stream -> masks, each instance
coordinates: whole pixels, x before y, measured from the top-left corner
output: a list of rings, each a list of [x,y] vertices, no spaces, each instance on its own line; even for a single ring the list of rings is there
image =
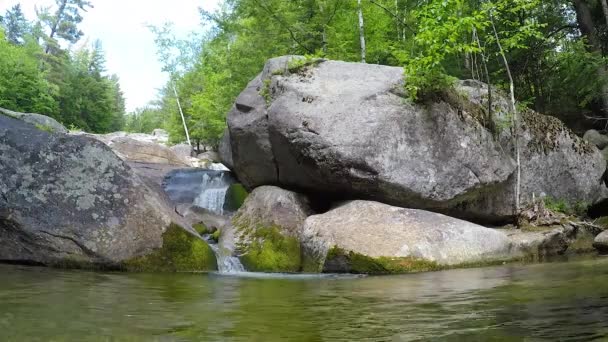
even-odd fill
[[[424,341],[428,340],[477,341],[519,341],[526,340],[567,341],[600,339],[608,335],[608,257],[542,264],[502,266],[383,277],[363,277],[324,275],[295,276],[248,274],[241,276],[227,276],[216,274],[148,274],[102,273],[7,265],[0,265],[0,341],[7,341],[273,341]]]

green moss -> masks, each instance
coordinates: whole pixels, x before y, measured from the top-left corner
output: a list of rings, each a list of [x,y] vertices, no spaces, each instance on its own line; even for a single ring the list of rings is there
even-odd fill
[[[51,133],[54,133],[55,130],[50,126],[37,123],[36,122],[35,126],[37,129]]]
[[[581,217],[586,215],[589,205],[588,203],[584,202],[576,202],[572,204],[567,201],[563,199],[555,199],[548,196],[543,198],[544,204],[546,208],[552,211],[569,215],[573,215]]]
[[[203,235],[212,233],[212,229],[211,231],[204,223],[200,222],[201,223],[197,223],[192,226],[199,234]]]
[[[211,235],[211,237],[214,241],[218,242],[220,238],[221,232],[221,230],[219,229],[215,230]]]
[[[243,185],[239,183],[231,184],[226,193],[225,203],[225,209],[229,211],[237,211],[243,204],[249,194]]]
[[[262,87],[260,91],[260,96],[262,96],[265,100],[266,104],[268,105],[271,103],[272,99],[270,91],[271,79],[264,79]]]
[[[147,255],[134,258],[123,263],[124,267],[127,271],[146,272],[182,272],[205,271],[217,270],[217,262],[213,252],[206,242],[192,235],[177,225],[172,224],[163,235],[163,247]]]
[[[419,272],[434,271],[443,268],[435,262],[409,257],[394,258],[384,257],[374,258],[350,251],[346,251],[334,245],[328,252],[326,259],[326,263],[331,263],[335,261],[345,262],[349,265],[351,273],[372,274],[395,274]]]
[[[301,268],[301,258],[300,243],[295,237],[287,236],[281,234],[278,227],[259,227],[251,232],[251,243],[247,248],[246,253],[241,257],[241,261],[248,271],[267,272],[299,272]]]
[[[572,253],[579,254],[593,252],[596,250],[593,246],[595,236],[588,232],[579,232],[577,235],[575,240],[570,242],[568,246],[567,253]]]

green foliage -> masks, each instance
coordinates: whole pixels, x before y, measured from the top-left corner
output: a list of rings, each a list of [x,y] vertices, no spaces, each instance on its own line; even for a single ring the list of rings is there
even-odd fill
[[[272,79],[265,79],[263,82],[263,84],[260,91],[260,96],[262,96],[265,100],[266,104],[268,105],[270,104],[272,100],[270,92],[271,80]]]
[[[19,6],[12,7],[5,16],[3,23],[7,30],[7,35],[0,31],[0,106],[14,111],[39,113],[50,116],[67,126],[78,127],[83,130],[101,133],[119,130],[124,126],[124,101],[117,76],[106,76],[104,54],[98,41],[89,48],[85,47],[72,51],[61,49],[58,38],[74,44],[83,33],[76,27],[82,19],[80,12],[91,6],[88,2],[80,0],[56,0],[57,8],[41,8],[38,14],[39,20],[36,25],[31,25],[23,16]]]
[[[130,132],[146,133],[149,134],[156,128],[160,128],[164,129],[167,125],[168,114],[161,108],[150,106],[136,109],[136,111],[125,116],[125,131]]]
[[[543,198],[544,204],[546,208],[552,211],[569,215],[573,215],[577,216],[582,217],[586,216],[589,204],[584,202],[577,202],[572,204],[567,201],[563,199],[556,199],[547,196]]]
[[[27,35],[30,30],[30,25],[26,19],[21,9],[21,4],[17,4],[8,10],[7,10],[4,16],[0,18],[2,19],[0,22],[4,28],[6,32],[6,39],[11,43],[15,45],[19,45],[24,43]]]
[[[571,1],[507,0],[478,1],[462,0],[430,0],[421,2],[409,0],[362,1],[368,62],[404,67],[407,91],[411,99],[418,100],[449,89],[456,78],[490,79],[497,88],[505,89],[509,82],[499,53],[493,26],[495,26],[514,78],[517,100],[547,114],[572,116],[572,122],[580,122],[581,115],[597,109],[602,86],[606,81],[597,75],[598,66],[606,65],[605,56],[591,52],[579,33]],[[347,61],[358,61],[360,57],[357,1],[311,0],[224,0],[216,13],[201,12],[206,34],[177,40],[170,25],[152,28],[156,36],[159,57],[171,78],[162,92],[160,110],[167,115],[165,125],[173,142],[185,141],[185,136],[173,89],[174,84],[181,101],[190,135],[194,141],[213,146],[217,144],[225,127],[225,119],[239,93],[260,71],[268,58],[284,55],[307,55]],[[289,72],[298,72],[305,66],[301,60],[293,60]],[[268,102],[270,89],[266,84],[261,91]],[[600,14],[602,9],[598,5],[590,4]],[[501,126],[509,127],[511,123],[503,122]]]
[[[129,271],[144,272],[183,272],[206,271],[217,270],[217,262],[213,252],[206,242],[192,235],[173,223],[163,235],[163,243],[162,248],[144,256],[134,258],[129,260],[124,263],[124,268]]]

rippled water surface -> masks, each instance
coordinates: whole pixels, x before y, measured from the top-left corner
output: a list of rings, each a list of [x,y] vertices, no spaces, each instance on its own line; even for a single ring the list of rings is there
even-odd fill
[[[163,275],[83,272],[5,265],[0,265],[0,341],[283,341],[398,341],[435,340],[468,341],[605,340],[608,335],[608,258],[572,262],[506,266],[387,277],[296,277],[290,278],[249,276],[244,277],[192,274]]]

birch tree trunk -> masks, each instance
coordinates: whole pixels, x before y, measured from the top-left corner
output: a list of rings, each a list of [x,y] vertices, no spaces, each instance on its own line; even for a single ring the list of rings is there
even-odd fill
[[[515,98],[514,91],[514,83],[512,75],[506,55],[504,51],[497,32],[492,14],[490,12],[490,19],[498,48],[508,75],[510,86],[510,108],[512,115],[513,132],[516,158],[516,173],[517,171],[515,189],[515,208],[516,214],[519,214],[520,208],[521,173],[520,147],[519,146],[519,121]]]
[[[362,63],[366,63],[366,47],[365,43],[364,26],[364,19],[362,9],[361,0],[358,0],[358,7],[359,29],[360,40],[361,56],[361,61]]]
[[[182,121],[188,145],[192,146],[190,139],[188,130],[187,126],[179,98],[176,88],[175,83],[172,83],[173,90],[176,98],[176,100],[180,114]]]

